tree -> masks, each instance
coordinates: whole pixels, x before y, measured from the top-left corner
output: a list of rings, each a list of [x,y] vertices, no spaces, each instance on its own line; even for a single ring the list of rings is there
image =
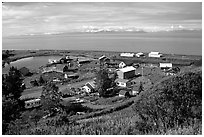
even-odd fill
[[[63,67],[63,72],[69,71],[68,70],[68,66],[66,64],[64,68]]]
[[[113,79],[109,78],[108,73],[109,72],[105,69],[100,69],[97,73],[96,82],[96,86],[99,93],[99,96],[104,97],[105,97],[109,94],[107,90],[107,89],[111,88],[114,84],[112,83],[114,82]]]
[[[143,83],[141,81],[140,83],[138,91],[139,89],[139,93],[145,90],[143,88]]]
[[[38,84],[39,83],[41,85],[43,85],[45,82],[43,78],[41,77],[43,76],[40,76]]]
[[[2,80],[2,118],[3,134],[5,134],[8,129],[8,125],[9,125],[11,121],[13,121],[20,116],[20,111],[23,109],[24,103],[19,99],[23,91],[22,84],[22,80],[20,72],[15,68],[13,67],[11,67],[9,71],[8,75],[3,75]]]
[[[59,89],[56,85],[52,83],[49,83],[43,87],[43,91],[41,95],[41,100],[42,108],[44,111],[49,113],[50,114],[55,114],[56,112],[60,112],[62,107],[61,102],[62,94],[58,91]]]

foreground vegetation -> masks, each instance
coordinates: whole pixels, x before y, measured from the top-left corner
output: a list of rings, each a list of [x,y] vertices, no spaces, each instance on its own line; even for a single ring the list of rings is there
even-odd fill
[[[111,107],[100,110],[94,110],[81,106],[80,104],[76,105],[68,103],[64,105],[60,104],[60,96],[58,93],[58,89],[54,84],[44,86],[43,96],[44,100],[43,106],[39,108],[24,111],[18,103],[11,103],[14,102],[18,102],[19,93],[11,92],[11,83],[13,79],[16,79],[14,84],[19,86],[14,88],[19,90],[20,94],[22,92],[21,85],[22,79],[17,79],[18,71],[13,68],[7,77],[4,77],[3,82],[3,124],[3,134],[51,134],[90,135],[112,135],[151,134],[202,134],[202,79],[201,70],[197,69],[196,71],[182,73],[176,76],[169,77],[155,84],[151,89],[143,91],[139,96],[129,99],[120,103],[114,107]],[[97,101],[98,104],[104,103],[111,104],[115,101],[120,100],[116,98],[112,99],[102,99],[102,98]],[[76,112],[85,112],[88,114],[82,115],[76,115]],[[8,100],[11,95],[17,96],[12,100]],[[42,118],[47,114],[53,114],[46,118]],[[12,113],[16,113],[15,117]]]

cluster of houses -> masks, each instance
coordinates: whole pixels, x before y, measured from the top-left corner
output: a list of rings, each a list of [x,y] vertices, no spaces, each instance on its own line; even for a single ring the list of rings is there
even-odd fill
[[[146,81],[146,83],[151,84],[150,80],[144,77],[139,73],[136,70],[138,66],[133,64],[126,64],[125,62],[115,63],[110,61],[112,60],[104,55],[100,57],[99,56],[99,60],[100,64],[110,65],[115,66],[115,68],[109,68],[109,71],[110,73],[115,72],[117,73],[117,78],[115,81],[118,87],[121,87],[121,92],[119,92],[119,96],[125,96],[126,92],[131,95],[137,95],[139,92],[139,87],[141,83],[142,80],[144,84]],[[85,92],[90,93],[95,90],[95,84],[93,81],[92,83],[88,83],[83,87],[83,91],[87,91]],[[172,63],[159,63],[159,66],[162,70],[167,71],[172,69]],[[158,52],[151,52],[151,55],[160,55],[160,53]],[[125,55],[130,55],[132,56],[134,54],[122,54]],[[138,53],[141,55],[143,54]]]
[[[141,52],[137,53],[120,53],[120,56],[123,57],[136,57],[140,58],[141,57],[145,57],[145,54]],[[148,52],[148,57],[152,57],[159,58],[163,56],[164,55],[159,52],[150,52],[149,54]]]
[[[116,85],[121,89],[119,92],[119,96],[123,97],[132,95],[134,96],[140,93],[141,80],[143,84],[151,85],[151,81],[145,77],[144,77],[139,73],[137,72],[137,68],[138,66],[127,64],[124,62],[117,63],[113,62],[110,61],[112,60],[104,55],[98,58],[98,60],[101,66],[102,65],[112,66],[109,68],[110,72],[110,73],[115,72],[117,73],[117,78],[115,81]],[[85,93],[83,94],[89,94],[94,92],[96,88],[96,84],[94,79],[93,81],[87,83],[81,87],[80,88],[79,94]],[[167,73],[171,74],[170,69],[171,71],[173,66],[172,63],[159,63],[159,67],[163,70],[166,71],[170,71]],[[27,106],[25,107],[29,108],[30,103],[31,104],[38,106],[39,104],[39,100],[36,100],[32,101],[27,101]],[[163,55],[158,52],[152,52],[148,54],[151,57],[160,57]],[[133,53],[129,54],[122,53],[119,55],[133,57]],[[137,55],[135,56],[139,57],[145,55],[142,53],[137,53]],[[65,78],[67,78],[70,76],[65,73]],[[75,75],[72,76],[75,77]]]

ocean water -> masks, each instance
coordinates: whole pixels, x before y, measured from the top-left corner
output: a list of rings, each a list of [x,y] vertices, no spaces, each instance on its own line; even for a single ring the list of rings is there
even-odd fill
[[[42,56],[38,57],[29,57],[20,59],[16,61],[12,62],[8,65],[7,63],[3,69],[2,67],[2,72],[5,73],[7,73],[9,70],[11,66],[17,67],[19,69],[23,67],[25,67],[29,68],[29,69],[34,71],[35,70],[42,66],[45,66],[48,62],[49,59],[55,59],[57,60],[61,58],[63,56]]]
[[[49,49],[82,50],[94,50],[109,51],[132,52],[143,52],[158,51],[162,53],[172,54],[195,55],[202,55],[202,31],[182,31],[180,32],[162,32],[140,33],[76,33],[52,35],[30,36],[6,37],[2,38],[2,48],[5,49]]]

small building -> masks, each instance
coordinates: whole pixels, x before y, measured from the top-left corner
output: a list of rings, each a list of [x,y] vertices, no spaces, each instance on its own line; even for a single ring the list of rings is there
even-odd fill
[[[172,66],[172,63],[160,63],[159,66],[161,69],[168,69],[172,68],[173,64]]]
[[[120,62],[119,64],[119,68],[123,68],[127,65],[123,62]]]
[[[154,57],[158,58],[162,57],[162,54],[158,52],[151,52],[147,55],[150,57]]]
[[[83,64],[87,64],[91,62],[91,60],[89,59],[85,59],[83,60],[78,60],[78,64],[82,65]]]
[[[135,96],[139,94],[140,91],[138,90],[140,90],[139,87],[140,89],[139,85],[135,85],[137,86],[133,86],[131,95]]]
[[[25,102],[25,108],[27,109],[37,107],[41,105],[41,100],[39,99],[34,99],[26,101]]]
[[[129,87],[131,85],[130,80],[125,79],[121,79],[119,78],[115,80],[117,86],[122,87]]]
[[[144,57],[144,53],[140,52],[138,53],[136,53],[135,56],[139,58],[140,57]]]
[[[28,68],[24,67],[23,67],[19,69],[20,73],[24,76],[28,75],[30,72]]]
[[[82,91],[83,90],[88,93],[94,92],[96,86],[95,85],[94,80],[93,82],[89,82],[85,84],[86,85],[82,87]]]
[[[79,74],[74,72],[64,72],[66,73],[62,73],[64,74],[64,78],[66,79],[70,78],[74,79],[75,78],[79,78]]]
[[[132,66],[127,66],[127,67],[119,69],[117,72],[118,78],[123,79],[128,79],[134,77],[135,75],[136,68],[135,68]]]
[[[119,95],[119,97],[130,97],[130,95],[129,91],[124,90],[120,90]]]
[[[120,53],[120,56],[123,57],[134,57],[135,54],[133,53]]]

